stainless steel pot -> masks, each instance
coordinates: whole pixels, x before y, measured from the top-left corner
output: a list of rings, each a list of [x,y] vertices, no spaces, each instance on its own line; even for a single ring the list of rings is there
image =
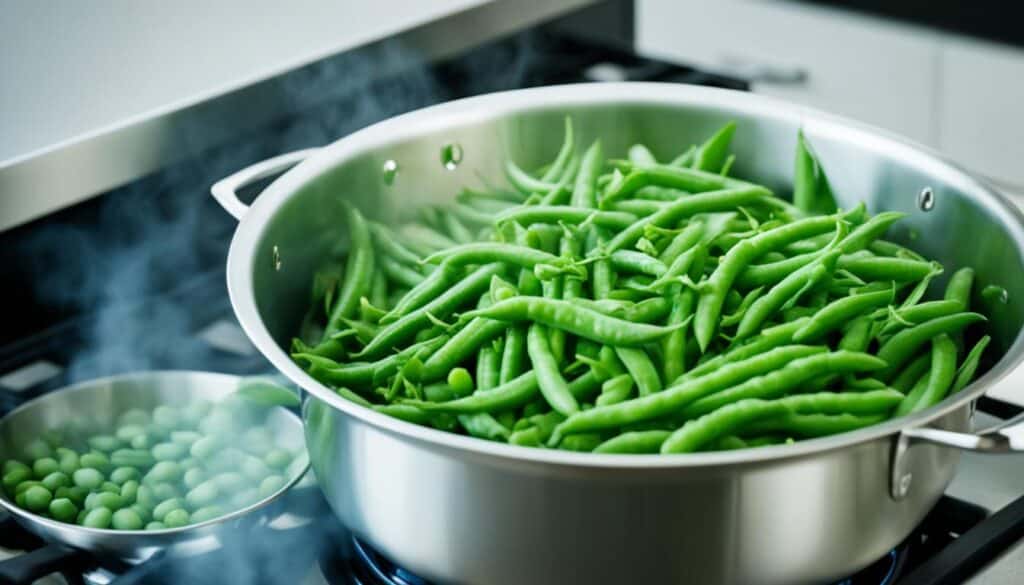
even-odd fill
[[[240,220],[228,257],[228,288],[237,315],[247,334],[276,367],[312,395],[305,406],[307,444],[317,477],[333,509],[353,531],[405,568],[438,582],[495,585],[587,583],[821,583],[854,572],[878,558],[910,533],[940,496],[955,472],[960,448],[988,451],[1023,450],[1022,425],[969,435],[971,402],[1021,361],[1024,284],[1024,226],[1020,213],[984,184],[925,149],[875,129],[771,99],[743,93],[675,85],[634,83],[568,86],[508,92],[457,101],[400,116],[359,131],[317,151],[285,155],[237,173],[214,186],[214,196]],[[643,142],[663,156],[673,155],[729,120],[737,120],[737,173],[787,191],[797,130],[801,127],[815,146],[843,205],[865,200],[871,212],[896,209],[910,214],[896,235],[951,269],[968,264],[976,267],[981,285],[998,284],[1009,290],[1008,302],[986,307],[1000,360],[969,388],[927,411],[853,433],[758,450],[667,456],[613,456],[528,449],[482,441],[401,422],[345,401],[291,362],[286,349],[308,303],[312,269],[344,237],[340,200],[356,201],[369,214],[388,222],[420,203],[449,199],[461,186],[503,182],[500,163],[507,156],[531,168],[551,158],[560,143],[561,118],[571,113],[584,143],[600,136],[607,152],[622,155],[633,142]],[[248,209],[234,196],[237,187],[303,161],[273,182]]]
[[[18,507],[0,492],[0,505],[13,515],[17,522],[52,545],[21,556],[17,567],[5,566],[0,579],[17,575],[16,582],[30,582],[65,563],[81,549],[102,559],[113,559],[133,564],[145,561],[158,552],[167,552],[177,557],[203,553],[216,549],[241,530],[271,521],[285,512],[272,504],[300,480],[310,466],[307,457],[296,457],[287,471],[288,483],[275,493],[246,507],[198,524],[155,531],[96,529],[61,522],[40,516]],[[17,456],[26,444],[48,429],[82,428],[112,428],[119,413],[131,408],[151,409],[161,404],[182,405],[199,398],[215,402],[236,391],[246,379],[231,375],[188,371],[159,371],[125,374],[81,383],[45,394],[20,406],[0,419],[0,461]],[[278,444],[299,453],[303,445],[302,421],[296,415],[283,408],[275,408],[268,414],[267,423]]]

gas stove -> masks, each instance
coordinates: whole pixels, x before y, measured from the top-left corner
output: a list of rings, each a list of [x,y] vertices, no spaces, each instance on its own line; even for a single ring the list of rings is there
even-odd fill
[[[521,87],[585,81],[653,80],[746,89],[746,82],[636,55],[629,51],[577,39],[538,27],[464,52],[433,65],[402,67],[406,54],[394,47],[356,58],[342,53],[273,80],[296,107],[271,124],[237,131],[233,145],[205,150],[104,195],[0,234],[0,248],[10,253],[0,269],[4,282],[20,285],[0,289],[3,306],[20,308],[7,314],[0,336],[0,415],[33,397],[77,381],[138,369],[187,369],[261,375],[272,371],[235,322],[224,287],[224,263],[233,224],[206,195],[211,182],[255,161],[293,149],[324,144],[361,127],[402,112],[462,96]],[[345,529],[330,512],[310,475],[288,495],[281,517],[239,533],[227,548],[187,558],[159,555],[134,568],[81,554],[55,567],[47,564],[51,549],[0,512],[0,583],[24,583],[28,572],[43,567],[44,583],[180,583],[429,585],[428,581],[396,565]],[[845,585],[879,584],[928,585],[969,582],[975,585],[1018,582],[1024,570],[1024,498],[1024,479],[1012,471],[1024,462],[967,455],[950,490],[908,540],[857,574],[839,582]],[[991,399],[979,402],[979,424],[1013,416],[1020,408]]]

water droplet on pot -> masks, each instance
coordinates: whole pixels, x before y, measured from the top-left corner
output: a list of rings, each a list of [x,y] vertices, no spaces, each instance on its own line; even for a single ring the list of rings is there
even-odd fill
[[[463,155],[462,147],[457,143],[447,143],[442,147],[441,154],[441,161],[445,168],[450,171],[455,170],[462,161]]]
[[[279,248],[276,244],[272,248],[272,260],[275,271],[280,271],[282,266],[282,262]]]
[[[392,159],[389,159],[384,162],[382,167],[384,180],[385,184],[389,185],[393,184],[398,171],[398,162]]]

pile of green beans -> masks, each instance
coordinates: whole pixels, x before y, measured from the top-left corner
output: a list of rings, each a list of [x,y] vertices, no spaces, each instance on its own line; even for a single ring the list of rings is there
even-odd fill
[[[24,444],[20,458],[3,461],[2,484],[7,497],[26,510],[59,521],[99,529],[136,530],[163,530],[201,523],[254,504],[283,488],[295,454],[276,445],[272,431],[262,423],[267,413],[261,392],[252,400],[235,395],[215,404],[199,399],[181,407],[160,405],[150,411],[134,408],[119,414],[115,427],[101,434],[53,429]]]
[[[568,119],[564,143],[551,163],[531,173],[507,160],[508,189],[463,190],[452,204],[419,209],[419,218],[396,229],[365,219],[355,208],[347,207],[349,254],[329,261],[314,277],[311,306],[292,348],[292,358],[318,380],[365,407],[418,424],[516,445],[609,453],[671,453],[756,447],[849,431],[927,408],[971,382],[989,340],[982,330],[986,318],[970,309],[975,272],[963,267],[950,276],[943,300],[927,300],[931,283],[944,269],[911,250],[882,238],[902,213],[838,209],[825,175],[803,135],[798,136],[792,200],[782,199],[760,184],[729,176],[734,123],[663,163],[644,145],[631,146],[626,159],[605,159],[599,140],[579,151]]]

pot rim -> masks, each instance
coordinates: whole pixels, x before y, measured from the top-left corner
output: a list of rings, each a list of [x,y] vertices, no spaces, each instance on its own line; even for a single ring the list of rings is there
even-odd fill
[[[399,420],[346,400],[304,372],[271,337],[256,308],[252,274],[255,252],[271,219],[292,194],[327,170],[366,152],[448,127],[495,119],[514,113],[557,106],[568,108],[614,104],[698,106],[711,109],[722,108],[800,125],[810,136],[833,136],[907,160],[962,191],[976,194],[978,203],[1006,226],[1024,257],[1024,214],[985,183],[927,147],[872,126],[774,98],[733,90],[655,82],[613,82],[576,84],[512,90],[464,98],[416,110],[378,122],[333,142],[273,181],[258,197],[241,219],[230,244],[227,263],[227,284],[232,306],[246,334],[278,370],[317,399],[384,432],[435,447],[528,463],[588,468],[649,469],[701,467],[762,462],[805,457],[880,439],[907,429],[925,425],[983,395],[986,389],[1024,361],[1024,337],[1019,333],[1005,355],[981,377],[959,393],[926,410],[852,432],[757,449],[664,455],[602,454],[550,450],[504,444],[434,429]]]

